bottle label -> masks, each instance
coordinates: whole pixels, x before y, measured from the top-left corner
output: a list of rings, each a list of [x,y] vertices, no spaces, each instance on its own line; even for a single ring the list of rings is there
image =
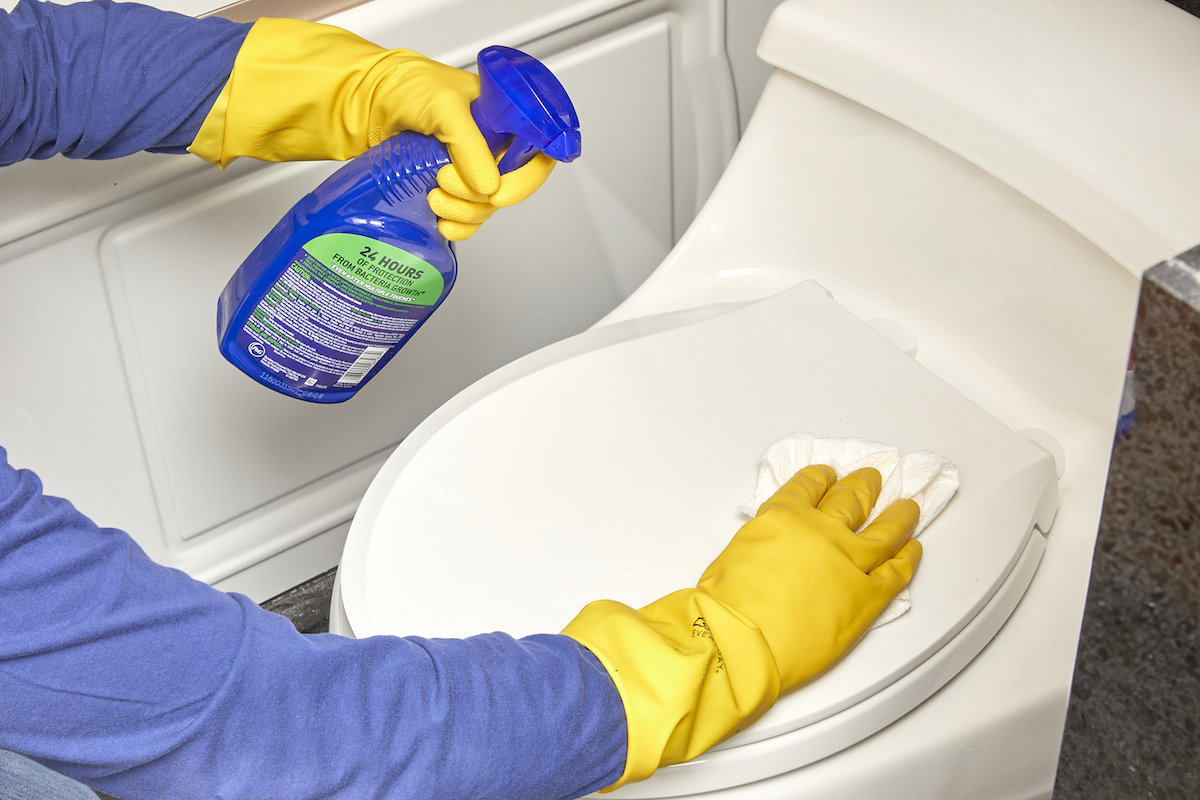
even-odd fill
[[[268,292],[261,299],[236,337],[237,343],[265,369],[294,386],[320,390],[351,388],[361,384],[382,357],[405,340],[433,309],[444,292],[444,280],[438,269],[403,249],[356,234],[334,233],[316,237],[304,245]]]

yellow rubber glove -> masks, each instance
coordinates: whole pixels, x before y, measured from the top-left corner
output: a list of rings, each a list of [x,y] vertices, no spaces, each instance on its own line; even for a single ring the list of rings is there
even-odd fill
[[[460,179],[473,192],[490,197],[501,188],[496,162],[468,109],[479,93],[479,77],[406,50],[386,50],[337,27],[289,19],[260,19],[254,24],[236,58],[232,73],[189,150],[207,161],[225,166],[241,155],[269,161],[349,159],[403,129],[434,136],[447,145]]]
[[[650,776],[659,766],[689,760],[755,721],[773,704],[779,693],[809,682],[841,659],[865,633],[893,597],[908,584],[920,561],[921,546],[910,538],[920,515],[915,501],[902,500],[887,509],[857,537],[853,531],[865,521],[882,487],[878,471],[862,469],[835,483],[835,472],[827,466],[810,466],[800,471],[760,508],[702,575],[696,588],[675,592],[638,611],[609,599],[589,604],[563,632],[591,650],[605,666],[623,699],[629,739],[625,772],[607,791]]]
[[[440,219],[438,227],[443,236],[450,240],[462,240],[470,237],[497,209],[510,206],[527,199],[545,182],[557,162],[543,153],[538,153],[531,161],[519,168],[501,176],[499,189],[491,196],[473,191],[454,164],[444,166],[437,175],[439,187],[429,193],[429,205]]]

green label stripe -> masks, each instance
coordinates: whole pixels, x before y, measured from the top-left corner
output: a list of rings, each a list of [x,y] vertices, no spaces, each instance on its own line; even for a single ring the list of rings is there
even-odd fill
[[[402,249],[361,235],[345,233],[332,233],[316,237],[304,245],[304,250],[327,267],[354,284],[389,300],[405,303],[431,305],[437,301],[444,289],[444,281],[439,271],[423,260]]]

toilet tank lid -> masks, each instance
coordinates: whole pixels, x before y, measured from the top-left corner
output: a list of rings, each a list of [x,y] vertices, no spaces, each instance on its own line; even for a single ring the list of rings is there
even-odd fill
[[[1200,19],[1158,0],[1005,0],[785,0],[772,15],[757,51],[765,61],[888,116],[963,157],[1046,208],[1136,274],[1200,241]]]

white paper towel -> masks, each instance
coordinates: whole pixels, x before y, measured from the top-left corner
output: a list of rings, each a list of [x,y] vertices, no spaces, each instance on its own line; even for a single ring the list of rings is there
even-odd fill
[[[809,433],[794,433],[769,447],[760,462],[755,498],[738,509],[752,518],[760,506],[800,469],[813,464],[829,465],[840,479],[858,469],[872,466],[879,471],[883,480],[880,497],[863,527],[870,523],[884,509],[899,499],[913,499],[920,506],[920,517],[914,536],[918,535],[945,507],[959,486],[957,467],[944,456],[922,450],[901,457],[898,448],[858,438],[822,438]],[[887,607],[872,626],[877,627],[898,618],[911,607],[910,593],[906,587]]]

